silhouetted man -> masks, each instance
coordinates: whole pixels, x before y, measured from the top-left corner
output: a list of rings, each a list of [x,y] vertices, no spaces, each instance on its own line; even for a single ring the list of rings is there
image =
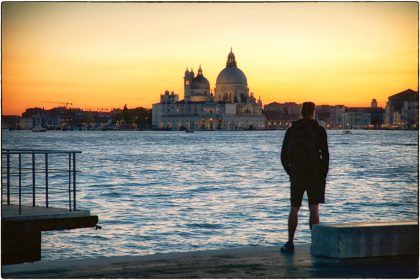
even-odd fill
[[[288,241],[281,249],[282,252],[294,252],[294,246],[293,241],[298,221],[298,214],[305,190],[307,192],[310,214],[309,224],[311,229],[313,224],[319,224],[319,218],[318,203],[324,203],[326,177],[328,172],[329,162],[329,155],[326,130],[315,121],[315,104],[311,102],[303,102],[301,110],[302,119],[293,122],[291,127],[287,130],[284,138],[281,153],[281,161],[285,170],[290,177],[291,186],[290,189],[290,195],[291,207],[288,222]]]

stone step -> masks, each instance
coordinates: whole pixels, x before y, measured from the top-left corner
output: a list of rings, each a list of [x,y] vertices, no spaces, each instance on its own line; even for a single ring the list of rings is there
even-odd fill
[[[419,255],[419,234],[418,221],[393,221],[391,222],[346,223],[344,224],[324,224],[314,225],[312,231],[312,240],[311,249],[312,255],[337,258],[385,257],[390,256]]]

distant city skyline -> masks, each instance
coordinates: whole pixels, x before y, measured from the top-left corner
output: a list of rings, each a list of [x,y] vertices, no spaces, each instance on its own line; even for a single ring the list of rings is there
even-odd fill
[[[21,113],[13,114],[6,114],[3,110],[2,115],[17,115],[21,116],[26,110],[36,108],[47,110],[58,108],[73,109],[79,109],[85,111],[106,112],[110,112],[116,110],[122,110],[125,106],[129,109],[141,108],[146,109],[152,109],[152,104],[149,106],[135,105],[131,105],[124,102],[118,105],[110,107],[105,108],[101,107],[95,107],[89,108],[91,107],[76,106],[70,105],[73,103],[57,102],[45,102],[46,104],[50,103],[51,104],[55,104],[57,105],[39,106],[30,106],[24,109]],[[327,106],[332,106],[330,107],[338,106],[342,106],[350,108],[367,108],[371,107],[371,103],[373,98],[369,100],[366,100],[366,104],[362,104],[359,106],[351,106],[343,104],[315,103],[316,107]],[[274,100],[263,104],[263,107],[275,103],[283,104],[294,103],[300,105],[306,101],[299,102],[291,100],[279,101]],[[381,105],[379,103],[377,107],[383,108],[386,104]]]
[[[379,106],[384,107],[389,95],[410,88],[418,92],[418,3],[413,2],[269,3],[120,3],[4,2],[2,8],[2,115],[19,115],[30,107],[52,108],[72,102],[71,106],[83,109],[122,108],[126,103],[130,108],[141,107],[150,108],[165,90],[183,93],[183,73],[187,67],[196,71],[201,63],[213,91],[218,71],[225,65],[225,56],[232,46],[238,60],[238,66],[247,73],[250,90],[266,104],[273,102],[301,102],[311,100],[318,104],[369,107],[371,99],[376,98]]]

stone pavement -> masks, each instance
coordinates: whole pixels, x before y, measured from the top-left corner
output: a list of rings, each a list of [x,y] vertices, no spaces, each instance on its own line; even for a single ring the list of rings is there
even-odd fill
[[[7,278],[155,278],[305,278],[417,278],[419,274],[419,260],[418,256],[407,257],[350,259],[344,260],[329,258],[315,257],[310,254],[310,245],[297,245],[294,254],[282,254],[279,247],[249,247],[234,249],[180,253],[158,254],[146,256],[122,257],[104,257],[92,259],[76,260],[46,261],[24,264],[2,266],[2,277]]]

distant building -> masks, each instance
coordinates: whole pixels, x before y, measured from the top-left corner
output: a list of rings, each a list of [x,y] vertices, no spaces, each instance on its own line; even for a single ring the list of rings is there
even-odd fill
[[[345,108],[345,110],[343,114],[342,115],[342,128],[359,129],[368,128],[371,124],[371,108],[369,107],[353,107],[349,108]]]
[[[343,115],[345,112],[346,107],[343,105],[336,105],[330,107],[330,120],[328,128],[341,129],[343,126]]]
[[[380,128],[384,121],[385,110],[382,108],[377,106],[377,101],[376,99],[372,99],[371,104],[371,126],[374,128]]]
[[[21,117],[16,115],[2,115],[1,119],[1,123],[2,129],[20,129],[20,125]]]
[[[328,105],[317,105],[316,108],[315,113],[316,111],[316,119],[321,120],[327,122],[328,122],[330,118],[331,110],[332,106]]]
[[[33,122],[32,118],[21,118],[19,123],[20,127],[20,129],[24,130],[28,130],[33,128]]]
[[[266,117],[266,128],[288,128],[292,122],[301,118],[300,109],[301,111],[301,105],[293,102],[281,103],[274,102],[264,106],[264,113]],[[326,128],[342,128],[344,123],[343,115],[346,111],[346,107],[343,105],[337,105],[333,106],[329,105],[316,105],[315,116],[316,120],[323,126]],[[361,116],[352,116],[349,112],[347,115],[347,119],[352,120],[359,119]]]
[[[257,101],[249,90],[245,74],[237,67],[237,63],[232,50],[228,56],[226,66],[219,74],[216,81],[216,86],[213,94],[210,89],[210,83],[204,76],[200,65],[197,75],[192,71],[186,70],[184,74],[184,99],[179,101],[179,95],[172,92],[166,91],[160,97],[160,102],[152,105],[152,127],[156,129],[163,129],[180,130],[184,129],[203,130],[214,130],[261,129],[265,127],[265,119],[262,113],[262,103],[260,99]]]
[[[386,105],[385,112],[385,125],[390,127],[401,128],[418,128],[419,110],[418,104],[419,102],[419,97],[418,92],[408,89],[404,91],[388,97],[388,101]]]
[[[372,128],[374,127],[379,128],[382,123],[383,123],[384,109],[377,106],[377,102],[374,98],[371,103],[371,107],[346,107],[343,105],[337,105],[333,106],[325,105],[317,106],[317,120],[325,122],[327,128],[337,129],[346,128]]]
[[[368,126],[370,119],[366,115],[362,115],[362,112],[370,114],[370,108],[365,108],[361,111],[357,108],[348,108],[343,105],[337,105],[333,106],[329,105],[317,105],[315,112],[315,118],[320,124],[326,128],[333,128],[337,129],[353,125],[358,128]],[[274,102],[264,106],[264,113],[266,117],[266,128],[288,128],[292,122],[301,118],[300,112],[301,108],[301,105],[293,102],[281,103]]]
[[[331,126],[331,110],[333,107],[334,106],[326,105],[318,105],[316,106],[315,115],[316,119],[319,123],[324,125],[326,128]]]
[[[291,122],[296,120],[300,118],[300,109],[301,105],[293,102],[280,103],[274,102],[264,106],[264,114],[266,118],[266,128],[288,128],[291,124]]]
[[[27,108],[23,114],[22,112],[22,117],[27,118],[31,118],[35,115],[46,115],[46,110],[42,108],[34,107],[36,108]]]

